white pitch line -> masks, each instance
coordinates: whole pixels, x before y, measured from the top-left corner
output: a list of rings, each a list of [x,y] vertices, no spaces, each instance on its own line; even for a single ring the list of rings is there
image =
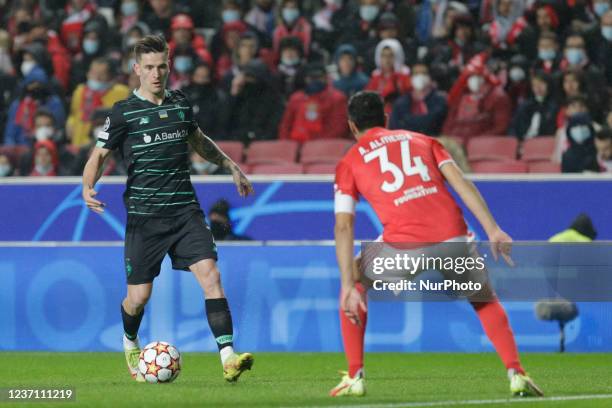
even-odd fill
[[[447,406],[470,405],[500,404],[523,403],[554,402],[585,400],[608,399],[612,399],[612,394],[594,394],[592,395],[560,396],[556,397],[529,398],[511,399],[466,400],[456,400],[442,401],[420,402],[360,404],[352,405],[337,405],[338,407],[347,408],[404,408],[427,407],[440,407]],[[323,405],[317,406],[297,407],[300,408],[328,408],[335,405]]]

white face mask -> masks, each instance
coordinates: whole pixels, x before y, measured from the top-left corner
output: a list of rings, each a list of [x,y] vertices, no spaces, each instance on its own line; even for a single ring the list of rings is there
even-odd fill
[[[426,74],[417,74],[411,77],[411,83],[414,89],[418,91],[421,91],[427,87],[430,83],[430,77]]]
[[[514,82],[519,82],[526,78],[525,77],[525,72],[522,68],[516,67],[514,67],[510,70],[509,75],[510,79]]]
[[[581,144],[585,142],[586,140],[590,138],[591,134],[590,128],[588,126],[582,125],[578,125],[580,126],[575,126],[570,129],[570,136],[576,143]]]
[[[475,93],[479,92],[484,82],[484,78],[478,75],[473,75],[468,78],[467,84],[468,88],[471,92]]]
[[[36,172],[42,175],[45,175],[52,171],[52,167],[49,163],[49,165],[41,165],[37,164],[35,167]]]
[[[24,77],[28,75],[36,65],[36,62],[32,61],[23,61],[21,65],[21,72]]]
[[[10,165],[8,164],[0,164],[0,177],[6,177],[10,174],[12,169]]]
[[[35,130],[35,137],[37,141],[41,141],[51,139],[54,133],[54,128],[50,126],[41,126]]]

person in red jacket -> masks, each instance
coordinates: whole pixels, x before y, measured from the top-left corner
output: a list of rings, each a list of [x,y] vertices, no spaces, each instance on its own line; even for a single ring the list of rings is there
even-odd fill
[[[279,128],[279,138],[294,140],[301,142],[316,139],[344,138],[349,136],[347,122],[347,115],[346,110],[347,100],[343,93],[337,90],[328,84],[325,68],[322,64],[313,63],[308,65],[305,70],[305,78],[306,84],[304,90],[297,91],[290,97]]]
[[[411,87],[410,70],[405,64],[405,55],[401,43],[396,39],[391,38],[380,41],[375,50],[375,61],[377,68],[372,73],[371,78],[365,89],[377,92],[381,95],[385,103],[385,113],[390,116],[395,100],[409,91]]]
[[[466,67],[451,89],[448,97],[449,112],[443,127],[442,134],[456,136],[464,138],[466,143],[469,138],[484,135],[505,135],[511,119],[511,101],[494,75],[489,72],[485,65],[487,56],[483,53],[474,57]]]

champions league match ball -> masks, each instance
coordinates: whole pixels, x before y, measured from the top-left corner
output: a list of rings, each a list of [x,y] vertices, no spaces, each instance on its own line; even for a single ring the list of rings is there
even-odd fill
[[[175,380],[180,373],[181,368],[182,358],[177,348],[167,342],[160,341],[156,342],[152,342],[146,345],[141,352],[139,358],[138,369],[148,383],[169,383]]]

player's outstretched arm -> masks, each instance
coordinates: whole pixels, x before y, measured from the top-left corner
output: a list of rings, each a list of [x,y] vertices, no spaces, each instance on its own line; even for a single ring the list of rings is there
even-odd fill
[[[361,325],[359,318],[358,308],[362,308],[366,312],[366,307],[363,297],[355,288],[355,282],[353,270],[354,264],[353,256],[354,250],[354,214],[348,213],[340,212],[336,214],[336,219],[334,231],[336,248],[336,254],[341,276],[341,289],[340,308],[353,323]]]
[[[243,196],[247,196],[253,193],[253,186],[241,170],[239,166],[234,162],[207,136],[202,132],[200,128],[197,128],[188,138],[189,142],[192,147],[200,156],[206,160],[223,168],[228,169],[231,173],[240,195]]]
[[[99,147],[95,147],[92,152],[84,168],[83,175],[82,197],[88,207],[93,211],[97,213],[102,213],[106,204],[94,198],[98,193],[93,188],[101,176],[104,162],[110,153],[110,150]]]
[[[492,254],[496,260],[499,253],[508,264],[512,266],[514,261],[510,258],[512,238],[501,229],[495,220],[488,207],[484,199],[472,181],[465,178],[463,173],[452,161],[442,165],[440,170],[445,178],[451,186],[457,193],[468,208],[478,220],[486,232],[492,247]]]

